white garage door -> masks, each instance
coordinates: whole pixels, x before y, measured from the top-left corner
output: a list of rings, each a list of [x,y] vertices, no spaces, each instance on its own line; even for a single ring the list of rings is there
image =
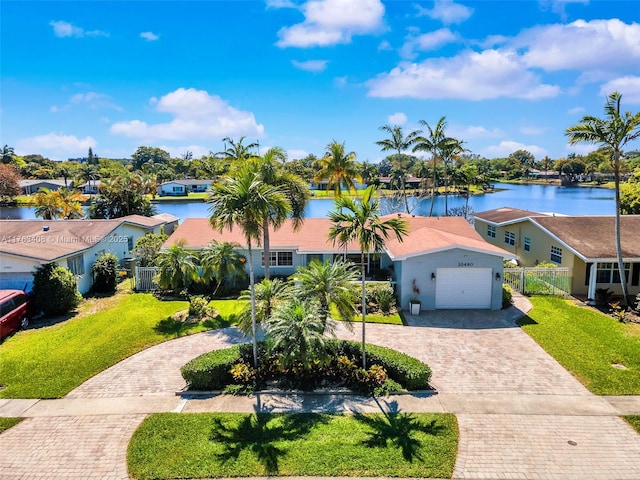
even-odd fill
[[[492,268],[438,268],[436,275],[436,309],[452,309],[491,308],[492,271]]]

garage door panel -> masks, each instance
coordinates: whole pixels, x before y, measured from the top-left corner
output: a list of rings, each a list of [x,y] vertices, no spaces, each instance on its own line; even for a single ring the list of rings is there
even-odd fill
[[[436,309],[452,309],[491,308],[492,268],[438,268],[436,275]]]

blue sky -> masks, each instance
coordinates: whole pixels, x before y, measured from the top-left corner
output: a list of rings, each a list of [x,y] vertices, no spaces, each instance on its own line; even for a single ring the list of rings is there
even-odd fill
[[[491,1],[270,0],[264,1],[81,1],[0,1],[1,52],[0,143],[13,146],[18,154],[39,153],[57,160],[85,156],[89,147],[101,157],[129,157],[140,145],[162,147],[176,157],[189,150],[196,156],[222,150],[224,136],[285,148],[292,160],[310,153],[321,156],[327,144],[335,138],[357,153],[359,160],[377,161],[385,156],[373,142],[385,137],[379,129],[383,124],[400,125],[407,131],[419,128],[420,119],[434,125],[442,115],[448,119],[448,134],[464,140],[471,151],[489,157],[504,156],[523,147],[540,159],[545,155],[557,158],[572,152],[587,153],[592,146],[568,147],[563,130],[586,114],[601,116],[607,93],[621,90],[625,109],[640,111],[640,1],[569,0]]]

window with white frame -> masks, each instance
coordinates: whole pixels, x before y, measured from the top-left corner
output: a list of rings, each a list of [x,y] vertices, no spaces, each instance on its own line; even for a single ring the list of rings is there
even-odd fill
[[[531,241],[530,237],[524,237],[523,241],[524,247],[524,251],[529,252],[530,252],[531,248]]]
[[[270,257],[269,266],[273,266],[275,267],[282,266],[293,266],[293,252],[289,251],[270,251]],[[262,265],[265,266],[264,251],[262,254]]]
[[[562,248],[554,246],[551,246],[550,253],[550,261],[559,264],[563,263],[562,262]]]
[[[496,230],[495,226],[491,225],[488,225],[487,228],[487,236],[493,238],[497,237],[496,236]]]
[[[620,276],[618,267],[618,263],[608,262],[597,262],[596,279],[596,283],[612,284],[616,284],[620,283]],[[626,282],[629,282],[630,274],[630,263],[623,263]]]
[[[68,258],[67,261],[67,268],[75,275],[83,275],[85,272],[83,255],[81,254],[76,256]]]
[[[510,246],[515,246],[516,240],[516,236],[514,232],[506,231],[505,232],[505,236],[504,238],[505,244],[512,245]]]

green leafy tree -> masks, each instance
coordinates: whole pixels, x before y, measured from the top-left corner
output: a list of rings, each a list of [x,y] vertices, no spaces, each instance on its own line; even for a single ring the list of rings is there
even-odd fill
[[[47,220],[62,218],[63,214],[63,207],[60,196],[58,191],[52,191],[46,188],[42,188],[34,197],[35,211],[35,216]]]
[[[535,156],[526,150],[520,149],[511,153],[508,158],[517,165],[517,167],[520,171],[520,173],[525,180],[528,178],[531,171],[535,166]]]
[[[205,280],[209,281],[215,278],[216,282],[216,287],[213,293],[214,296],[218,293],[219,289],[236,280],[242,279],[246,277],[245,266],[246,258],[238,252],[239,245],[232,242],[218,242],[214,240],[201,251],[200,258],[200,264],[202,268],[202,275]]]
[[[381,130],[389,134],[389,138],[374,142],[381,147],[381,151],[395,151],[396,155],[391,158],[392,165],[395,162],[400,163],[399,168],[402,172],[407,172],[409,166],[406,164],[407,156],[402,153],[411,148],[416,142],[421,132],[417,130],[410,132],[405,136],[401,126],[395,126],[385,125],[380,127]],[[409,214],[409,207],[406,192],[404,173],[401,177],[401,182],[402,196],[405,207],[405,212]]]
[[[404,219],[396,217],[382,220],[379,213],[380,207],[379,199],[375,199],[376,188],[371,186],[365,190],[361,202],[356,202],[352,199],[347,197],[340,197],[335,201],[337,210],[329,213],[331,225],[329,232],[329,239],[344,246],[353,241],[358,243],[361,257],[362,317],[362,350],[363,368],[366,368],[365,336],[366,324],[366,313],[365,260],[368,253],[378,254],[383,250],[386,240],[394,235],[400,243],[408,232],[408,225]]]
[[[176,293],[178,293],[187,288],[197,276],[198,272],[196,255],[180,244],[175,244],[160,252],[156,263],[159,270],[157,277],[158,286],[162,289],[171,290]]]
[[[146,187],[142,176],[137,174],[128,174],[104,180],[100,189],[100,194],[92,203],[89,208],[89,214],[91,218],[100,218],[109,219],[122,217],[136,214],[146,216],[151,216],[154,212],[154,208],[146,193]]]
[[[8,201],[13,200],[16,196],[20,195],[22,190],[20,185],[20,181],[22,178],[16,169],[12,165],[4,164],[0,164],[0,201]]]
[[[271,186],[261,181],[259,175],[252,169],[247,167],[242,168],[233,178],[229,177],[222,181],[213,185],[209,191],[207,200],[210,204],[210,222],[213,227],[221,231],[226,228],[231,229],[236,227],[241,229],[247,243],[249,267],[249,277],[251,297],[251,309],[254,365],[257,366],[256,314],[255,305],[255,283],[253,261],[253,243],[259,245],[263,237],[264,219],[267,215],[285,216],[290,212],[290,206],[285,195],[276,187]]]
[[[114,292],[116,288],[119,262],[118,257],[111,253],[105,253],[97,258],[91,268],[93,279],[93,284],[92,288],[94,292],[105,293]]]
[[[54,263],[48,263],[37,268],[34,273],[33,290],[33,304],[34,310],[38,312],[42,311],[47,315],[60,315],[68,312],[76,308],[82,299],[77,287],[77,280],[71,271]]]
[[[334,140],[326,147],[325,156],[315,161],[314,165],[318,170],[315,176],[315,181],[319,182],[327,180],[327,190],[333,189],[335,198],[341,197],[342,184],[349,190],[357,191],[353,179],[360,179],[359,171],[356,161],[356,152],[345,152],[345,143],[339,143]]]
[[[148,233],[137,239],[133,250],[133,254],[138,260],[138,265],[142,267],[149,267],[156,266],[158,255],[164,243],[168,237],[165,233],[154,234],[152,233]]]
[[[83,196],[76,191],[73,191],[66,188],[61,188],[53,193],[57,193],[61,210],[61,217],[65,219],[80,219],[85,217],[85,213],[82,207]]]
[[[134,170],[142,170],[143,166],[148,165],[167,164],[170,159],[170,154],[162,149],[154,147],[140,146],[132,156]]]
[[[632,215],[636,215],[640,214],[640,169],[638,169],[633,177],[627,182],[621,185],[620,198],[620,210],[622,214]]]
[[[264,325],[267,320],[272,314],[274,309],[277,304],[290,298],[288,285],[280,279],[264,279],[255,285],[256,325]],[[244,290],[238,300],[244,303],[246,307],[242,310],[238,316],[238,327],[244,334],[248,336],[252,334],[251,292]]]
[[[621,203],[620,196],[620,160],[622,156],[624,147],[630,142],[640,137],[640,112],[633,114],[628,111],[621,113],[621,104],[622,94],[616,91],[608,96],[605,106],[605,119],[592,116],[584,116],[580,123],[567,128],[565,133],[569,138],[569,143],[573,145],[579,143],[599,144],[607,149],[614,169],[615,195],[616,212],[615,217],[615,236],[617,259],[624,304],[626,305],[628,298],[628,290],[622,255],[620,228]]]
[[[9,164],[13,163],[16,156],[15,153],[14,148],[9,146],[5,144],[2,149],[0,153],[1,157],[1,163],[4,164]]]

